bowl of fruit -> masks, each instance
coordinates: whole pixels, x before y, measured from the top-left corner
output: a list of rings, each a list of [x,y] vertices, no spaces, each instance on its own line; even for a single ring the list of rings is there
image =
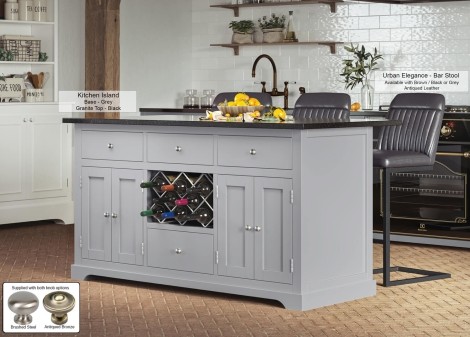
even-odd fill
[[[230,117],[237,117],[242,114],[249,112],[251,113],[257,111],[261,112],[265,108],[261,104],[257,98],[251,97],[244,93],[237,93],[231,101],[225,101],[220,103],[217,107],[221,111],[223,116]]]

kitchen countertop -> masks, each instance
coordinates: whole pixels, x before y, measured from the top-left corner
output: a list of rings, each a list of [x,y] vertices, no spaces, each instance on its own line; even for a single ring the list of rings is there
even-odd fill
[[[372,117],[365,119],[362,117],[356,118],[352,117],[348,119],[295,119],[294,121],[282,122],[250,122],[202,121],[198,118],[205,115],[199,114],[172,114],[164,115],[164,114],[140,116],[122,116],[118,118],[108,118],[97,116],[95,113],[92,118],[85,117],[85,113],[76,113],[71,117],[62,119],[64,123],[99,124],[134,125],[178,126],[205,127],[240,128],[275,129],[314,129],[337,128],[362,127],[373,127],[391,125],[400,125],[399,121],[390,120],[380,117]]]

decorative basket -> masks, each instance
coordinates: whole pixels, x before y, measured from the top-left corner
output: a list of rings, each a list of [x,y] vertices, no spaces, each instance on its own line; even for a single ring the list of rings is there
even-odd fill
[[[235,117],[240,116],[238,115],[248,112],[259,111],[261,112],[264,108],[263,104],[258,106],[218,106],[218,109],[224,114],[222,115],[230,114],[231,117]]]
[[[35,62],[39,61],[39,54],[41,46],[41,40],[6,39],[0,39],[0,47],[7,51],[10,51],[13,55],[13,61],[20,61],[26,62],[30,61]]]

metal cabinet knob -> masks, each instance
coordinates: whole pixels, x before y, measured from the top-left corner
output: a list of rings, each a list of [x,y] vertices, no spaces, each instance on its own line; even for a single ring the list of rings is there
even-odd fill
[[[111,215],[111,217],[115,219],[116,218],[119,216],[117,214],[113,212]]]
[[[175,149],[176,152],[181,152],[182,150],[183,149],[179,146],[176,146]]]
[[[175,251],[176,254],[181,254],[182,252],[182,250],[178,248],[176,248]]]
[[[44,309],[53,315],[51,315],[51,320],[54,324],[59,325],[63,325],[68,321],[68,317],[67,313],[73,309],[75,305],[75,301],[74,297],[70,294],[66,292],[61,291],[58,291],[47,294],[43,300]]]
[[[251,155],[256,155],[256,150],[255,149],[251,149],[250,152]]]
[[[105,212],[104,215],[105,218],[107,218],[111,215],[110,214],[109,212]]]
[[[23,118],[23,122],[27,123],[25,122],[27,122],[27,118]]]
[[[261,227],[259,226],[255,226],[254,229],[256,232],[260,232],[261,231]]]
[[[14,317],[14,321],[16,324],[25,325],[32,323],[32,318],[31,313],[35,312],[39,305],[39,301],[37,297],[33,294],[29,292],[25,291],[20,291],[11,295],[8,300],[8,306],[10,310],[16,314]]]
[[[33,118],[31,118],[30,117],[29,122],[33,122]]]
[[[115,146],[111,143],[108,143],[107,145],[108,149],[113,149],[114,147]]]
[[[253,229],[252,226],[248,226],[250,225],[246,226],[245,227],[246,232],[247,231],[251,231]]]

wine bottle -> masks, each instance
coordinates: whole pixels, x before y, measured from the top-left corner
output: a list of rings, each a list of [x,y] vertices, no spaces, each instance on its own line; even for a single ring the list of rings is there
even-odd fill
[[[152,199],[153,203],[158,204],[165,204],[165,203],[171,206],[173,206],[175,205],[175,201],[180,198],[179,197],[175,192],[171,191],[169,192],[168,192],[163,196],[159,198],[154,198]]]
[[[185,198],[174,201],[177,206],[191,206],[189,207],[194,208],[196,207],[200,204],[202,200],[201,199],[197,194],[193,193],[189,193]]]
[[[180,179],[175,180],[172,184],[161,186],[161,190],[164,191],[175,191],[180,194],[185,194],[187,189],[187,184],[184,180]]]
[[[206,208],[201,207],[195,212],[189,216],[190,220],[195,220],[202,224],[204,226],[208,224],[212,219],[213,218],[213,214],[211,210]]]
[[[162,213],[160,217],[162,218],[160,219],[168,219],[173,218],[180,222],[188,221],[187,220],[188,217],[191,212],[186,206],[179,206],[174,209],[174,211],[166,212]]]
[[[160,178],[157,178],[151,181],[143,182],[140,185],[141,188],[155,188],[160,191],[162,186],[169,184],[164,180]]]
[[[212,186],[208,181],[204,180],[203,180],[194,187],[190,188],[188,188],[186,192],[189,193],[199,193],[204,196],[208,196],[211,192],[212,190]]]
[[[140,214],[142,216],[154,216],[158,218],[160,218],[162,214],[166,211],[165,207],[164,207],[160,205],[156,205],[156,206],[150,209],[142,211]]]

